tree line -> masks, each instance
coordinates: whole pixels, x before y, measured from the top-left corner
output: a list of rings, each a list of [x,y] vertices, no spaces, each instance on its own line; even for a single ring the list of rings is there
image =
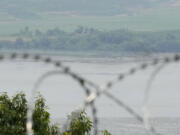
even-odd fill
[[[132,31],[127,29],[123,29],[110,31],[101,31],[96,29],[79,26],[77,29],[72,32],[67,32],[63,31],[58,28],[56,28],[43,32],[38,30],[32,31],[27,27],[25,29],[14,35],[17,37],[16,41],[0,41],[0,49],[33,50],[33,49],[40,50],[63,51],[100,51],[117,52],[121,53],[122,52],[130,53],[149,52],[149,53],[154,52],[158,53],[159,52],[163,53],[172,52],[180,52],[180,30],[169,31],[153,32],[148,31],[144,32]]]

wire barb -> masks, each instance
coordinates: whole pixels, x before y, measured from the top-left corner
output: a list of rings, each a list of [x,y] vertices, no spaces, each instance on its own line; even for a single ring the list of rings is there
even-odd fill
[[[0,54],[0,62],[7,60],[10,60],[21,59],[24,61],[29,60],[33,60],[37,62],[42,62],[46,64],[51,64],[60,69],[61,70],[56,70],[48,72],[47,72],[40,77],[36,82],[31,92],[31,99],[29,103],[27,117],[27,121],[26,125],[27,131],[27,135],[33,135],[32,124],[33,126],[33,121],[32,117],[34,104],[34,100],[37,90],[45,79],[53,75],[57,75],[64,74],[71,77],[74,81],[78,82],[78,83],[83,89],[86,95],[86,97],[84,101],[80,106],[84,109],[85,109],[89,106],[90,106],[92,111],[93,117],[94,131],[94,135],[98,135],[98,120],[99,122],[97,115],[98,108],[96,108],[95,103],[96,99],[102,95],[103,94],[118,105],[118,106],[122,108],[143,124],[145,125],[145,127],[149,132],[150,133],[154,135],[159,135],[153,125],[150,125],[149,120],[150,115],[148,107],[148,103],[150,90],[152,83],[159,72],[165,65],[175,62],[179,62],[180,60],[180,56],[179,54],[175,54],[175,55],[171,57],[171,56],[160,58],[156,58],[152,60],[149,62],[143,63],[140,65],[136,67],[130,68],[127,72],[119,74],[114,80],[107,82],[104,86],[100,86],[93,82],[86,79],[78,74],[74,72],[68,67],[63,65],[61,61],[53,60],[53,58],[49,57],[44,57],[41,55],[36,55],[28,53],[21,54],[19,53],[13,53],[9,54]],[[116,84],[119,83],[124,80],[129,76],[133,75],[139,71],[145,70],[150,67],[157,67],[155,66],[159,64],[161,65],[153,72],[148,81],[147,86],[145,90],[143,105],[144,116],[142,116],[136,112],[133,108],[123,102],[123,101],[111,94],[109,90]],[[92,90],[96,90],[93,93]],[[63,124],[66,125],[67,123]]]

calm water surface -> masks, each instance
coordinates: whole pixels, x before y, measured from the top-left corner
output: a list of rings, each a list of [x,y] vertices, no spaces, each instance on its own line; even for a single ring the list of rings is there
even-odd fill
[[[157,119],[153,119],[153,121],[157,126],[159,131],[163,133],[180,134],[179,128],[180,124],[180,120],[176,118],[180,117],[180,107],[179,109],[180,101],[180,82],[179,84],[180,76],[180,64],[170,64],[172,65],[165,66],[155,79],[151,87],[149,105],[152,118],[153,117],[164,117]],[[125,57],[121,58],[119,57],[113,58],[103,57],[86,57],[54,56],[54,59],[61,60],[75,72],[88,79],[100,85],[104,84],[108,81],[116,78],[118,74],[126,72],[129,69],[142,63],[143,58],[134,59]],[[38,90],[39,90],[46,99],[50,111],[52,115],[52,119],[59,119],[64,118],[72,111],[82,104],[85,98],[84,92],[78,84],[71,77],[63,75],[55,75],[46,79]],[[48,71],[57,70],[54,66],[31,61],[25,62],[20,60],[16,61],[5,61],[0,64],[0,88],[1,92],[8,92],[11,96],[19,91],[24,91],[27,95],[29,97],[34,84],[40,76]],[[96,105],[98,109],[98,115],[101,119],[101,128],[109,129],[114,135],[118,135],[120,131],[122,135],[138,133],[138,135],[145,134],[145,131],[142,126],[132,119],[126,117],[132,117],[129,114],[109,99],[102,95],[96,102]],[[129,105],[140,114],[142,114],[142,109],[144,98],[144,92],[149,78],[151,74],[156,68],[149,68],[148,70],[136,72],[137,74],[128,77],[123,81],[117,84],[112,89],[108,90],[117,97]],[[91,112],[87,114],[91,116]]]

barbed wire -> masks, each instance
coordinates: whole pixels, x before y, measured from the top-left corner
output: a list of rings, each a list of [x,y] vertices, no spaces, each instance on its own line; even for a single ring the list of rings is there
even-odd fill
[[[157,65],[161,63],[164,64],[168,64],[174,62],[179,62],[180,58],[180,55],[178,54],[173,55],[175,56],[171,56],[158,59],[160,58],[156,58],[151,61],[152,62],[147,63],[143,63],[139,66],[131,68],[127,71],[129,72],[122,73],[115,79],[112,81],[110,81],[103,86],[99,88],[102,88],[100,89],[96,92],[91,93],[90,95],[85,101],[83,105],[86,106],[92,102],[94,102],[96,99],[97,98],[103,94],[107,95],[107,89],[108,90],[112,88],[115,84],[124,80],[125,80],[126,77],[133,75],[139,71],[147,69],[147,68],[152,66],[152,67]],[[144,124],[144,118],[137,114],[132,108],[128,106],[118,99],[113,96],[108,95],[109,96],[111,100],[113,100],[117,103],[128,112],[131,114],[138,120]],[[152,133],[156,135],[158,135],[160,134],[156,132],[154,127],[151,126],[148,130]]]
[[[147,83],[144,93],[144,97],[142,109],[144,115],[143,118],[144,125],[146,129],[151,129],[152,127],[152,125],[150,123],[150,112],[149,103],[150,93],[152,85],[155,80],[157,76],[160,72],[165,66],[167,64],[163,63],[161,64],[156,68],[155,69],[151,74],[147,82]]]
[[[50,77],[50,76],[57,75],[61,75],[65,73],[59,70],[52,70],[54,71],[49,71],[41,75],[35,83],[32,90],[31,91],[31,100],[30,100],[33,106],[35,103],[35,101],[34,101],[36,93],[37,93],[37,91],[45,80],[46,79]],[[92,103],[90,107],[91,107],[91,109],[93,116],[93,121],[95,129],[94,132],[95,134],[98,134],[96,133],[95,132],[97,132],[98,129],[96,128],[98,127],[97,122],[96,108],[94,103]],[[82,86],[81,84],[81,86],[84,91],[86,96],[88,97],[91,92],[90,92],[89,88],[84,85],[84,82]],[[32,109],[29,109],[29,113],[31,114],[30,121],[32,121],[32,117],[33,111]],[[76,82],[79,83],[79,82],[80,81]],[[83,108],[80,109],[83,110]],[[67,123],[63,124],[65,125]],[[66,128],[62,129],[65,130],[65,129]],[[65,127],[66,127],[66,126],[62,126]],[[60,131],[63,132],[65,131]],[[77,81],[76,79],[75,81]],[[33,108],[32,106],[31,108]]]
[[[1,54],[0,57],[0,61],[7,60],[13,60],[17,59],[28,60],[33,60],[41,62],[45,62],[47,64],[52,64],[56,67],[61,68],[61,73],[71,76],[74,80],[78,82],[80,85],[85,91],[88,96],[90,94],[90,90],[84,85],[87,84],[93,87],[98,87],[94,83],[88,80],[83,78],[79,75],[78,74],[71,71],[69,67],[64,66],[61,61],[53,60],[49,57],[42,57],[41,55],[37,55],[25,53],[22,54],[18,53],[14,53],[10,54]],[[34,100],[33,100],[36,90],[37,87],[39,87],[39,83],[47,76],[49,76],[49,74],[46,74],[40,78],[36,84],[35,82],[34,90],[33,88],[31,98],[32,102],[28,105],[29,110],[27,114],[27,125],[26,123],[27,130],[27,134],[29,135],[33,135],[32,125],[33,125],[32,117],[33,111],[33,107],[31,103],[34,103]],[[97,126],[98,120],[97,122],[96,114],[96,110],[95,106],[93,102],[91,102],[92,109],[93,115],[94,126],[95,126],[94,134],[97,134],[98,129]]]
[[[167,64],[173,62],[178,62],[180,59],[180,55],[176,54],[176,55],[173,56],[175,57],[165,57],[165,58],[161,60],[157,58],[148,63],[144,63],[139,66],[131,68],[129,68],[131,69],[127,71],[129,72],[122,73],[115,79],[106,83],[104,86],[98,88],[100,89],[96,92],[91,93],[91,94],[86,100],[85,104],[88,104],[93,101],[98,97],[104,93],[106,91],[112,88],[115,84],[120,82],[124,80],[129,76],[133,75],[139,71],[147,69],[148,67],[157,65],[161,63]]]
[[[34,97],[34,95],[40,85],[44,79],[52,75],[57,74],[64,74],[70,76],[76,81],[77,81],[84,90],[86,94],[87,97],[82,105],[81,104],[82,108],[87,108],[90,104],[92,111],[93,115],[94,131],[94,135],[98,135],[98,124],[97,109],[95,106],[95,100],[100,96],[103,94],[113,101],[118,105],[124,109],[144,125],[147,130],[151,133],[155,135],[159,135],[156,131],[154,127],[152,125],[148,126],[146,125],[149,125],[149,118],[148,114],[149,112],[148,107],[148,103],[150,88],[155,77],[164,66],[170,63],[175,62],[179,62],[180,58],[180,54],[175,54],[174,56],[170,56],[161,58],[156,58],[146,63],[143,63],[139,66],[131,68],[126,72],[119,74],[118,77],[102,86],[101,87],[98,85],[89,80],[82,77],[78,74],[74,72],[71,71],[69,67],[64,66],[61,61],[54,60],[49,57],[44,57],[40,55],[34,55],[26,53],[22,54],[14,53],[8,55],[4,54],[0,55],[0,61],[7,60],[13,60],[18,59],[27,60],[29,59],[41,62],[45,62],[47,64],[52,64],[61,69],[61,71],[53,71],[47,72],[41,76],[38,80],[34,85],[32,92],[32,97]],[[150,67],[153,67],[160,64],[161,64],[151,75],[146,88],[145,93],[144,102],[144,106],[147,110],[144,112],[144,116],[139,115],[135,110],[126,104],[124,102],[113,95],[108,91],[110,89],[116,84],[124,80],[129,76],[131,76],[138,72],[146,69]],[[32,128],[32,112],[33,108],[31,104],[29,107],[28,115],[27,128],[27,134],[29,135],[33,135]],[[96,90],[92,93],[90,89]]]

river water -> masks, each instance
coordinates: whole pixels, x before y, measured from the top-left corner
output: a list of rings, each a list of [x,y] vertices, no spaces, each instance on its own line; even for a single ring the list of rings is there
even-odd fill
[[[180,134],[179,126],[180,124],[180,107],[179,109],[180,101],[180,82],[179,84],[180,76],[180,64],[176,63],[165,66],[156,77],[152,84],[151,88],[149,101],[150,115],[153,118],[152,123],[157,127],[160,132],[167,134]],[[143,57],[134,58],[130,57],[88,57],[56,56],[51,56],[55,59],[63,61],[64,65],[68,66],[75,72],[101,86],[103,86],[108,81],[116,78],[118,74],[126,72],[133,67],[135,67],[146,61]],[[44,96],[49,107],[52,119],[60,123],[60,119],[64,118],[71,112],[79,107],[85,99],[85,94],[79,85],[71,77],[64,75],[58,75],[50,76],[44,81],[38,91]],[[0,63],[0,88],[1,92],[8,92],[8,94],[12,96],[19,91],[24,91],[29,99],[29,97],[34,84],[41,75],[49,71],[58,70],[52,65],[48,65],[40,62],[16,60],[18,61],[4,61]],[[95,101],[98,112],[98,116],[100,119],[100,127],[111,131],[115,135],[119,135],[120,132],[122,135],[145,134],[146,133],[142,125],[133,119],[125,110],[118,106],[110,99],[109,99],[103,95]],[[141,115],[143,114],[142,108],[144,99],[144,94],[150,75],[156,69],[152,67],[146,70],[137,72],[135,75],[129,76],[122,81],[118,83],[111,89],[108,91],[110,92],[125,103],[132,107],[135,111]],[[90,116],[91,115],[89,107],[87,111]]]

